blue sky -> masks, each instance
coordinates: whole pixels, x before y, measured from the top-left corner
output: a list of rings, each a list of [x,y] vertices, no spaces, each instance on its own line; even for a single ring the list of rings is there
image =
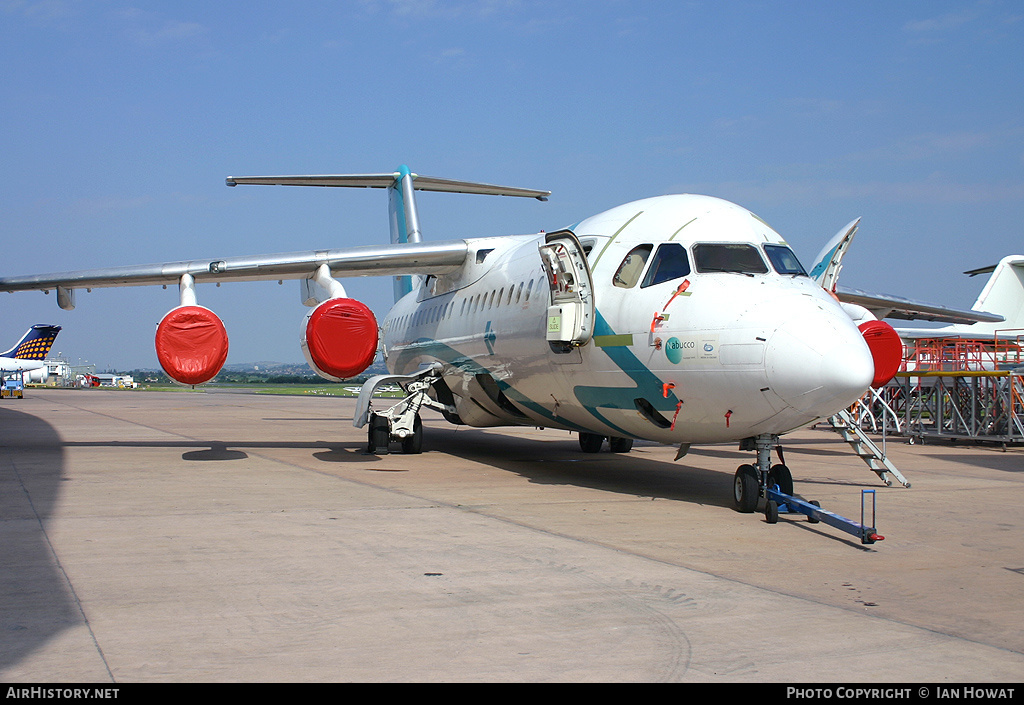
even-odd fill
[[[14,275],[115,265],[373,244],[387,242],[386,195],[374,190],[225,187],[226,175],[389,172],[402,163],[420,174],[553,190],[550,202],[424,192],[417,198],[426,240],[554,230],[630,200],[674,192],[708,193],[749,207],[787,238],[806,265],[830,236],[856,216],[864,218],[840,279],[843,285],[967,308],[984,282],[960,273],[1024,250],[1024,4],[1009,0],[846,2],[552,0],[283,2],[161,2],[0,0],[0,169],[0,228],[5,248],[1,272]],[[55,351],[108,368],[157,367],[152,337],[162,315],[177,304],[177,292],[153,287],[80,292],[75,312],[58,310],[53,294],[4,294],[3,333],[12,341],[33,322],[64,325]],[[220,313],[231,338],[229,362],[298,361],[302,308],[296,282],[200,286],[198,302]],[[349,292],[383,316],[392,298],[388,279],[345,279]]]

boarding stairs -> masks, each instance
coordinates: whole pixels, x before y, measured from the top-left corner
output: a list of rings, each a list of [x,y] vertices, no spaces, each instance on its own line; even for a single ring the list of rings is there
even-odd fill
[[[910,484],[886,455],[865,433],[849,409],[844,409],[827,420],[832,429],[839,433],[854,451],[887,486],[891,486],[892,482],[888,477],[889,473],[904,486],[909,488]]]

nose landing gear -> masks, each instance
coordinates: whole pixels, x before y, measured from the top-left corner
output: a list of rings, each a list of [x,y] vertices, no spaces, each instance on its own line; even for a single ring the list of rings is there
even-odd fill
[[[746,464],[739,466],[734,477],[734,502],[737,510],[744,513],[754,513],[760,500],[764,498],[764,511],[767,524],[776,524],[781,513],[800,513],[806,515],[811,523],[823,522],[860,538],[862,544],[871,544],[884,539],[873,526],[865,524],[867,495],[871,494],[871,525],[875,522],[875,490],[863,490],[861,500],[861,521],[857,522],[821,508],[818,502],[805,500],[795,496],[792,475],[785,464],[771,464],[771,448],[778,448],[778,436],[764,435],[743,441],[741,449],[755,449],[757,453],[757,465]],[[780,461],[783,456],[779,448]]]
[[[763,434],[752,438],[745,439],[740,446],[740,450],[757,450],[757,466],[749,464],[741,465],[736,471],[734,483],[734,498],[735,508],[742,513],[751,513],[756,511],[759,499],[766,497],[767,488],[777,485],[788,494],[792,494],[793,488],[792,476],[786,464],[771,465],[771,450],[777,447],[781,461],[782,457],[778,434]]]

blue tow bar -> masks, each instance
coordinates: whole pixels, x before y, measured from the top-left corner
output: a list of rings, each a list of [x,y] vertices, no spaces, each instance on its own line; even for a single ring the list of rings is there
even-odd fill
[[[875,524],[875,490],[871,489],[862,490],[861,501],[861,522],[859,523],[823,509],[815,502],[810,502],[782,493],[776,485],[768,489],[765,510],[767,523],[777,524],[779,513],[799,513],[807,515],[811,523],[823,522],[860,538],[862,544],[872,544],[877,541],[884,540],[884,536],[879,535],[874,527],[865,525],[865,510],[866,494],[871,493],[871,523]]]

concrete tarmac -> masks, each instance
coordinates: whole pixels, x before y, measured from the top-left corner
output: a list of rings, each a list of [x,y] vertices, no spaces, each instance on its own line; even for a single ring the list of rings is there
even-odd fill
[[[887,442],[889,455],[914,486],[886,488],[832,431],[807,429],[787,437],[784,447],[800,495],[859,521],[861,488],[877,488],[877,529],[886,539],[873,545],[799,515],[769,526],[761,514],[739,514],[731,508],[733,472],[753,456],[730,445],[696,448],[676,463],[674,448],[638,442],[629,455],[581,453],[574,435],[549,429],[469,429],[426,415],[423,455],[366,455],[364,431],[351,427],[354,400],[222,393],[28,389],[24,400],[0,401],[0,680],[7,682],[344,682],[353,681],[947,683],[1020,682],[1024,671],[1024,449]]]

